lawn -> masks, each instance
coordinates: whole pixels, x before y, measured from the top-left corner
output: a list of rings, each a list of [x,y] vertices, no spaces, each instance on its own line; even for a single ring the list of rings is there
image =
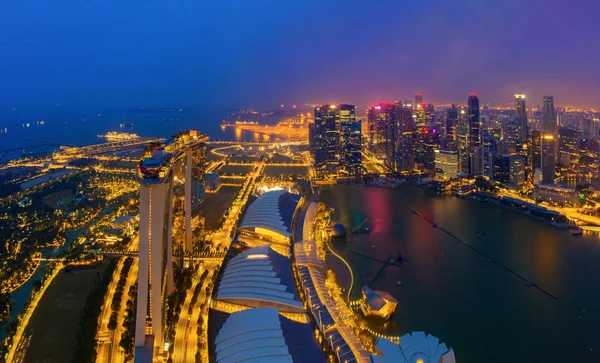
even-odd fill
[[[44,198],[44,202],[48,204],[51,208],[57,209],[58,207],[58,202],[61,200],[71,197],[73,194],[72,190],[68,189],[70,190],[63,190],[49,195]]]
[[[96,264],[92,266],[73,268],[69,273],[61,272],[49,286],[34,312],[27,328],[33,335],[25,357],[25,362],[70,362],[74,360],[77,343],[76,336],[80,330],[79,325],[88,294],[98,274],[106,268],[106,264]]]
[[[219,175],[245,175],[252,171],[254,167],[253,165],[245,166],[227,165],[223,167],[218,171]]]
[[[284,178],[290,177],[293,175],[300,176],[304,176],[308,175],[308,166],[271,166],[267,165],[264,170],[264,174],[268,176],[277,177],[283,174]]]
[[[225,187],[221,187],[217,193],[206,193],[203,205],[202,212],[205,218],[205,228],[207,231],[216,230],[225,212],[234,200],[241,188],[239,187],[233,187],[227,186]]]

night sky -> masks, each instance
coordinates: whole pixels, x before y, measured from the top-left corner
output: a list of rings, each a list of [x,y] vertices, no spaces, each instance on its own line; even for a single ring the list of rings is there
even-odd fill
[[[0,107],[62,104],[73,107],[200,106],[212,104],[269,108],[281,104],[321,103],[345,101],[361,105],[379,100],[411,99],[416,92],[423,92],[426,102],[448,102],[465,103],[470,92],[477,92],[482,103],[510,105],[513,93],[527,93],[530,107],[540,103],[544,94],[554,95],[557,104],[600,106],[600,2],[595,0],[540,0],[332,1],[324,0],[274,1],[174,0],[170,1],[102,0],[2,0],[0,6]]]

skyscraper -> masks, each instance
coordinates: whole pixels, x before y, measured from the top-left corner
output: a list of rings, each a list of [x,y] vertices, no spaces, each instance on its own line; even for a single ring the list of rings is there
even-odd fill
[[[541,168],[542,149],[541,132],[538,130],[532,130],[531,135],[530,159],[528,164],[531,165],[532,171],[533,173],[537,169]]]
[[[555,109],[554,104],[553,96],[544,96],[543,100],[542,119],[542,130],[550,133],[555,136],[557,129],[557,122]]]
[[[452,149],[455,148],[456,142],[459,112],[455,105],[452,105],[452,107],[446,110],[446,117],[444,131],[444,135],[445,145],[442,146]]]
[[[439,148],[440,138],[438,132],[433,130],[434,124],[434,105],[430,104],[418,104],[415,113],[416,134],[415,135],[415,163],[420,164],[423,168],[434,171],[434,149]]]
[[[470,165],[471,165],[469,174],[473,175],[477,175],[481,174],[482,170],[481,134],[481,125],[479,99],[476,94],[470,94],[468,101],[468,109],[469,141]]]
[[[148,355],[152,357],[162,353],[164,334],[164,321],[163,316],[165,304],[164,298],[173,290],[172,245],[172,211],[173,173],[171,167],[171,160],[172,154],[159,149],[153,153],[151,157],[147,157],[142,160],[138,168],[137,178],[140,184],[139,260],[135,343],[136,355]]]
[[[509,184],[514,188],[518,190],[522,189],[525,183],[525,158],[519,155],[510,156],[509,161],[509,171],[510,175]]]
[[[545,183],[554,184],[556,161],[556,138],[552,132],[547,131],[543,133],[541,140],[542,157],[541,159],[542,177],[542,181]]]
[[[397,134],[395,142],[396,149],[395,154],[395,165],[394,170],[399,172],[406,171],[414,170],[414,148],[415,126],[412,109],[412,106],[410,102],[405,102],[402,104],[397,106]]]
[[[382,158],[388,154],[390,146],[390,142],[393,137],[396,119],[396,105],[389,103],[380,103],[368,108],[367,113],[367,117],[369,128],[370,147],[373,152]]]
[[[336,105],[322,105],[319,107],[315,107],[314,116],[314,124],[311,136],[311,149],[313,152],[314,168],[318,177],[322,177],[336,172],[340,162],[339,137],[339,113]]]
[[[341,173],[348,176],[356,176],[360,174],[361,156],[361,122],[356,118],[354,105],[338,105],[332,104],[315,107],[314,116],[314,125],[311,126],[309,142],[317,177],[321,178]]]
[[[361,153],[362,150],[361,145],[361,121],[356,119],[355,110],[355,106],[343,104],[339,106],[340,144],[342,170],[349,176],[355,177],[360,175],[361,161],[362,156]]]
[[[515,107],[517,118],[518,133],[519,135],[520,143],[526,143],[527,139],[528,131],[528,126],[526,106],[526,99],[524,94],[515,94]]]
[[[469,128],[467,111],[462,105],[459,111],[459,116],[457,130],[457,146],[459,153],[459,169],[460,173],[467,175],[469,174],[469,164],[470,156],[468,146],[469,148]]]
[[[192,222],[199,220],[198,209],[203,197],[203,185],[207,136],[199,134],[195,129],[188,132],[180,132],[162,147],[144,156],[138,166],[136,176],[140,186],[139,260],[135,342],[135,356],[152,357],[162,354],[164,347],[164,339],[166,296],[173,291],[173,276],[172,253],[174,243],[192,253],[192,238],[194,230],[200,230],[198,223]]]
[[[565,128],[559,128],[559,155],[558,162],[562,168],[568,168],[579,160],[579,132],[576,130]]]
[[[416,94],[415,97],[415,102],[414,107],[419,107],[417,106],[423,104],[423,98],[421,94]]]
[[[446,179],[455,178],[459,172],[459,164],[458,153],[456,150],[442,149],[435,149],[435,171],[436,177],[440,177]]]

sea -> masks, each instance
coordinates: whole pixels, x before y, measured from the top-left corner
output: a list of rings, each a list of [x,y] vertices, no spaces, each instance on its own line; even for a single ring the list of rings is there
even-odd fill
[[[370,321],[372,329],[388,335],[402,335],[415,331],[425,331],[454,349],[458,362],[600,362],[600,240],[596,234],[571,235],[568,230],[558,229],[540,221],[493,204],[450,196],[439,196],[427,189],[406,184],[396,190],[354,185],[337,185],[320,191],[320,200],[336,209],[334,221],[350,227],[364,226],[371,229],[369,234],[349,234],[346,241],[333,242],[333,246],[352,266],[355,278],[352,299],[359,299],[362,286],[388,292],[398,300],[397,309],[390,322]],[[385,260],[398,258],[400,253],[405,261],[383,267]]]

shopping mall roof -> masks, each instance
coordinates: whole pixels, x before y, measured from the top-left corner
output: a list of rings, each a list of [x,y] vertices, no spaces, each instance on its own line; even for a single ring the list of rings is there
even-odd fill
[[[426,335],[423,331],[404,334],[400,339],[400,344],[395,343],[385,339],[379,338],[376,342],[376,348],[384,354],[381,356],[375,355],[371,355],[371,363],[412,363],[416,362],[431,363],[456,363],[453,349],[447,347],[444,343],[440,343],[438,339],[432,335]]]
[[[251,307],[275,307],[287,312],[304,312],[303,305],[298,297],[292,272],[290,260],[285,256],[281,255],[270,248],[270,245],[262,245],[248,250],[228,261],[224,269],[217,291],[216,299]]]
[[[277,309],[269,308],[257,308],[239,311],[228,316],[219,331],[214,341],[215,347],[216,362],[220,363],[239,362],[315,362],[326,362],[326,359],[314,337],[312,327],[308,324],[302,324],[286,318],[279,314]]]
[[[244,229],[251,229],[260,228],[269,230],[280,234],[286,237],[291,237],[291,228],[293,216],[300,197],[299,195],[291,193],[285,190],[276,190],[267,192],[257,198],[248,208],[240,224],[239,228]]]

